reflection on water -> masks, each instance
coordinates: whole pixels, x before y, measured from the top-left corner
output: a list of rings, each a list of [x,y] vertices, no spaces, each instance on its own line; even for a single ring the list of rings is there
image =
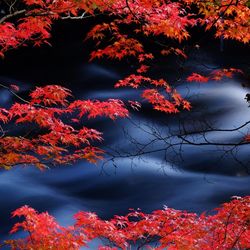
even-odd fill
[[[89,78],[95,78],[97,75],[103,77],[104,79],[106,78],[113,79],[117,80],[121,78],[121,75],[114,71],[112,71],[107,68],[100,66],[101,65],[90,63],[92,64],[84,65],[84,67],[83,74]]]
[[[200,212],[206,210],[210,210],[234,195],[243,196],[249,194],[250,188],[249,184],[250,178],[246,173],[246,171],[229,158],[220,158],[220,152],[213,146],[204,148],[189,146],[184,149],[183,155],[184,161],[171,165],[164,157],[164,152],[146,155],[140,159],[136,158],[132,161],[126,158],[117,159],[115,167],[111,161],[106,164],[92,165],[85,162],[79,162],[73,166],[61,167],[42,172],[32,167],[17,167],[10,171],[1,171],[0,178],[0,185],[1,237],[5,238],[11,224],[14,224],[14,220],[10,222],[10,212],[22,205],[27,204],[41,211],[47,210],[57,218],[64,226],[72,223],[72,214],[80,210],[87,210],[97,212],[101,217],[108,218],[115,214],[125,214],[129,208],[140,208],[147,212],[157,209],[161,209],[165,205],[178,209],[185,209],[189,211]],[[244,97],[248,90],[242,88],[237,80],[227,80],[222,82],[199,84],[192,83],[180,85],[177,89],[185,96],[190,96],[194,108],[192,112],[184,115],[195,120],[205,117],[214,123],[217,127],[228,128],[236,127],[248,120],[250,110],[245,102]],[[125,100],[138,98],[138,91],[124,89],[114,90],[112,84],[120,75],[116,71],[96,64],[86,67],[84,71],[86,75],[86,85],[94,87],[87,92],[81,91],[80,84],[72,88],[77,89],[76,97],[93,98],[121,98]],[[115,122],[99,119],[95,127],[102,127],[105,137],[104,145],[128,151],[135,146],[123,135],[124,128],[134,138],[141,142],[146,143],[151,137],[141,129],[135,126],[128,120],[120,120]],[[162,120],[169,126],[175,129],[178,125],[178,116],[160,115],[158,120],[154,120],[154,126],[166,133],[166,128]],[[140,112],[133,112],[132,117],[135,122],[142,122],[145,127],[152,122],[152,117],[158,117],[146,108]],[[233,133],[222,133],[214,132],[209,135],[211,140],[224,140],[228,141],[239,139],[242,135],[237,132]],[[7,104],[11,98],[6,92],[1,90],[0,95],[1,106]],[[238,156],[242,160],[247,159],[249,152],[249,147],[244,147]],[[102,91],[95,89],[95,81],[103,81]],[[161,142],[157,142],[148,148],[152,150],[165,145]]]

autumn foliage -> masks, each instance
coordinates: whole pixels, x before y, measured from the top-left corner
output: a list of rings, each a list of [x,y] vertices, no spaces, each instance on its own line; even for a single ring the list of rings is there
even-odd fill
[[[3,57],[9,49],[16,48],[30,44],[37,46],[49,42],[52,26],[55,21],[63,19],[82,19],[102,15],[109,17],[109,21],[97,23],[87,34],[86,40],[93,40],[96,45],[90,56],[90,60],[106,57],[112,59],[135,58],[138,66],[136,74],[132,74],[117,83],[115,87],[128,86],[135,88],[143,87],[146,83],[148,89],[142,91],[142,96],[151,103],[154,109],[168,113],[176,113],[183,109],[188,111],[192,105],[177,93],[175,89],[170,87],[170,83],[162,79],[152,79],[145,75],[153,64],[153,60],[161,55],[167,56],[173,54],[186,58],[185,48],[180,44],[191,36],[191,31],[194,26],[209,32],[214,33],[215,37],[223,37],[223,39],[231,39],[246,43],[250,41],[250,29],[249,25],[250,11],[247,0],[198,1],[190,0],[174,1],[152,0],[137,0],[133,1],[125,0],[55,0],[23,0],[21,7],[15,9],[13,5],[10,14],[0,18],[0,52]],[[151,52],[145,45],[145,37],[148,42],[159,45],[159,53]],[[205,81],[209,80],[195,73],[195,75],[187,80]],[[175,47],[168,44],[168,40],[174,40],[178,42]]]
[[[231,202],[225,203],[220,207],[216,209],[216,213],[212,215],[207,215],[203,214],[199,216],[194,213],[190,213],[169,208],[155,211],[150,214],[146,214],[139,210],[131,210],[126,216],[116,216],[110,220],[103,220],[93,213],[81,211],[74,215],[76,221],[74,225],[67,227],[63,227],[58,224],[54,217],[50,216],[47,212],[39,213],[32,208],[24,206],[13,212],[13,217],[24,217],[24,220],[15,224],[11,231],[13,233],[22,230],[28,233],[27,238],[6,241],[5,244],[10,246],[13,249],[23,250],[42,249],[44,250],[51,249],[69,250],[78,249],[82,246],[86,246],[91,241],[95,239],[102,239],[103,245],[98,248],[102,250],[128,249],[137,246],[137,249],[187,249],[208,250],[249,249],[250,245],[250,197],[235,197]]]
[[[238,73],[239,74],[244,74],[242,70],[233,68],[228,68],[230,69],[225,69],[213,70],[208,76],[204,76],[197,73],[193,73],[189,76],[188,76],[186,80],[189,82],[198,82],[205,83],[209,81],[209,80],[213,80],[218,81],[222,79],[224,77],[232,78],[234,74]]]
[[[39,46],[43,43],[48,43],[51,35],[51,27],[55,20],[64,19],[84,18],[98,14],[106,15],[110,17],[110,22],[103,22],[95,25],[86,36],[86,40],[92,39],[96,44],[97,48],[91,53],[90,61],[96,58],[106,57],[120,60],[126,57],[135,57],[138,62],[137,74],[133,74],[116,84],[116,87],[125,86],[129,86],[137,88],[146,82],[155,88],[147,90],[141,95],[153,105],[154,109],[169,113],[177,113],[181,108],[189,110],[191,107],[190,103],[170,88],[168,83],[164,80],[155,80],[141,75],[149,70],[151,61],[158,55],[154,55],[151,51],[146,50],[141,37],[145,37],[163,46],[160,52],[161,55],[175,54],[182,57],[187,58],[187,56],[182,48],[175,47],[160,43],[156,40],[161,38],[177,40],[180,43],[190,37],[190,28],[197,26],[208,31],[215,28],[215,37],[223,36],[224,39],[234,39],[246,43],[250,40],[250,30],[249,26],[250,12],[247,0],[200,1],[186,0],[181,1],[141,0],[132,1],[122,0],[115,1],[111,0],[93,0],[89,1],[63,0],[52,1],[36,0],[22,0],[25,8],[14,11],[0,19],[0,50],[2,57],[10,49],[32,43]],[[21,17],[18,22],[10,22],[9,19],[16,17]],[[129,26],[129,32],[124,32],[124,26]],[[162,94],[158,91],[162,92],[161,87],[165,87],[166,93]],[[206,81],[206,78],[199,78],[199,81]]]
[[[9,124],[13,123],[20,126],[25,125],[25,127],[31,125],[28,130],[24,132],[27,136],[15,136],[7,133],[4,126],[1,126],[2,132],[0,139],[0,167],[7,169],[18,164],[32,164],[41,169],[48,167],[47,164],[61,164],[70,163],[76,160],[85,159],[91,162],[96,162],[97,159],[101,159],[104,152],[100,148],[92,146],[92,141],[102,141],[102,134],[97,130],[83,126],[75,129],[74,124],[80,124],[84,117],[90,118],[94,118],[98,116],[105,116],[114,120],[118,117],[128,117],[128,112],[122,101],[114,99],[110,99],[106,101],[90,100],[74,100],[68,103],[68,98],[72,96],[70,90],[56,85],[49,85],[44,87],[38,87],[30,93],[30,100],[23,103],[16,102],[8,109],[0,108],[0,121],[4,124]]]
[[[50,44],[51,32],[54,23],[61,20],[82,19],[103,15],[106,21],[97,23],[89,29],[84,42],[94,42],[93,50],[90,54],[90,60],[98,60],[105,58],[114,60],[131,59],[136,66],[135,71],[117,82],[115,87],[129,87],[141,90],[141,96],[151,104],[155,110],[170,114],[191,109],[192,104],[178,93],[173,83],[161,77],[157,79],[150,77],[150,72],[158,57],[174,55],[186,60],[188,56],[188,52],[183,43],[190,38],[194,27],[198,28],[213,35],[218,38],[235,40],[247,44],[250,40],[250,17],[249,0],[206,0],[202,1],[188,0],[177,1],[153,0],[29,0],[13,1],[6,0],[7,5],[0,14],[0,57],[8,56],[9,50],[31,45],[38,46]],[[13,212],[14,217],[24,216],[24,221],[15,224],[11,233],[22,230],[29,234],[26,238],[6,241],[3,246],[8,246],[12,249],[32,250],[37,249],[74,250],[86,245],[93,239],[104,239],[102,249],[131,249],[134,245],[139,249],[202,249],[207,250],[250,249],[250,196],[242,198],[238,197],[218,208],[214,215],[202,215],[166,208],[147,215],[139,210],[132,211],[125,216],[116,216],[110,220],[102,220],[94,213],[80,212],[75,215],[76,223],[68,227],[61,227],[52,216],[45,212],[41,214],[26,205]],[[19,164],[29,164],[44,169],[51,165],[66,164],[81,159],[94,163],[101,158],[104,152],[96,143],[103,141],[101,132],[86,126],[86,119],[93,119],[101,115],[113,120],[128,117],[128,111],[122,100],[110,99],[105,101],[93,100],[74,100],[70,90],[61,86],[55,85],[34,88],[27,99],[20,96],[16,85],[7,86],[0,83],[0,87],[7,89],[15,96],[15,102],[8,108],[0,108],[0,168],[8,169]],[[193,73],[186,78],[186,82],[208,82],[212,80],[220,80],[224,77],[231,77],[236,73],[243,73],[239,69],[229,68],[214,71],[208,75]],[[135,100],[128,103],[135,110],[140,109],[141,104]],[[14,127],[20,129],[17,135],[8,128]],[[250,141],[250,136],[246,136],[245,140]],[[153,247],[152,242],[158,246]],[[193,47],[199,48],[199,44]]]

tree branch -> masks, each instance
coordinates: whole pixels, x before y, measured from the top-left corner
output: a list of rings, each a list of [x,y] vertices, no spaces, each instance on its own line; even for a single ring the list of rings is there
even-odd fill
[[[6,20],[14,17],[25,13],[27,10],[25,9],[21,10],[20,10],[13,13],[11,13],[5,16],[0,19],[0,24],[1,24],[6,21]]]
[[[66,16],[61,17],[60,19],[64,20],[67,19],[77,20],[87,18],[92,16],[85,16],[86,12],[85,11],[82,15],[78,16],[71,16],[70,14]]]

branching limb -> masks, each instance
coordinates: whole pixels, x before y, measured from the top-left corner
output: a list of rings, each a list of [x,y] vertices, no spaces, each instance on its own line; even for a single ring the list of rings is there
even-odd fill
[[[27,10],[25,9],[21,10],[20,10],[9,14],[5,16],[0,19],[0,24],[4,23],[6,20],[10,19],[23,14],[27,12]]]

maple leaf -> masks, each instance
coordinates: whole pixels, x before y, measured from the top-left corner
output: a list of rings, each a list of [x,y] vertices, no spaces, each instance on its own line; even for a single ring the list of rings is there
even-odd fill
[[[67,102],[66,98],[70,96],[72,96],[70,90],[61,86],[57,85],[48,85],[42,88],[38,86],[30,95],[32,99],[31,100],[31,104],[42,104],[49,105],[56,104],[60,104],[64,106],[68,103]]]
[[[148,71],[149,67],[150,66],[145,65],[141,65],[140,68],[137,69],[137,73],[144,73]]]
[[[189,76],[188,76],[186,80],[190,82],[194,81],[199,82],[208,82],[209,78],[201,75],[197,73],[193,73]]]
[[[182,101],[183,108],[189,111],[189,109],[190,111],[192,107],[190,103],[191,102],[189,102],[185,100]]]

